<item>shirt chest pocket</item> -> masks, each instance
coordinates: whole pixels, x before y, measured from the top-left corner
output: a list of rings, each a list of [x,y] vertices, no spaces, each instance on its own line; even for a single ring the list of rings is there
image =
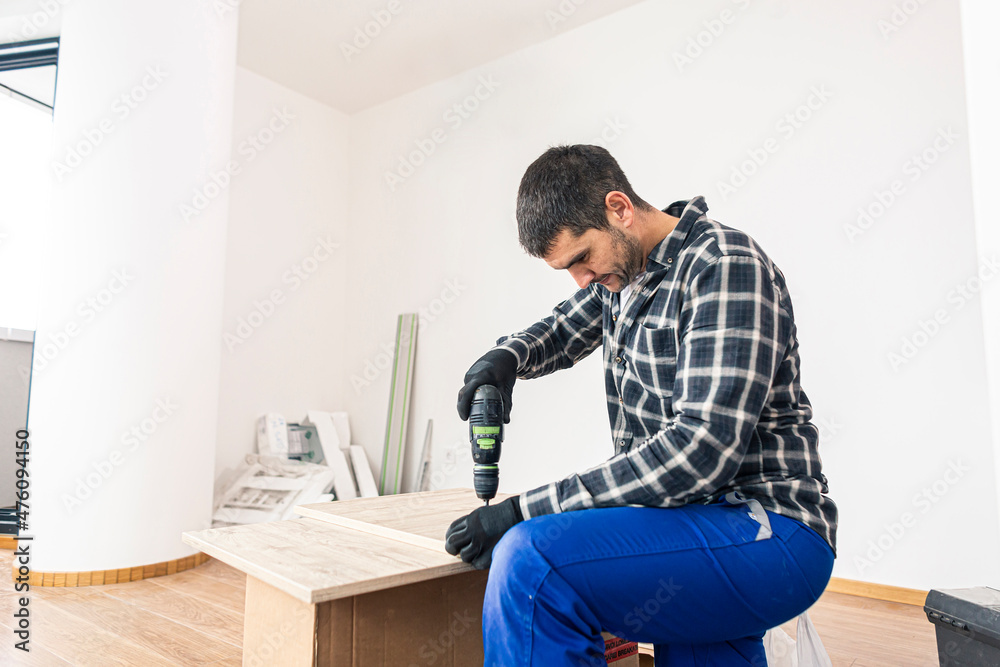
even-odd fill
[[[652,328],[640,325],[637,329],[631,348],[632,373],[648,391],[663,398],[672,397],[677,363],[676,330],[671,327],[662,327]]]

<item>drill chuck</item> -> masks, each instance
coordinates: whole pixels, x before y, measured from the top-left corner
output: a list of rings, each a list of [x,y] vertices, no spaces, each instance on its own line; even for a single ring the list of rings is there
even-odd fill
[[[482,385],[476,389],[471,406],[469,419],[470,439],[474,464],[474,487],[479,498],[488,501],[496,496],[499,478],[499,461],[503,436],[503,399],[498,389],[491,385]]]
[[[498,484],[499,470],[497,465],[492,465],[474,464],[474,487],[478,498],[488,501],[495,497],[498,489]]]

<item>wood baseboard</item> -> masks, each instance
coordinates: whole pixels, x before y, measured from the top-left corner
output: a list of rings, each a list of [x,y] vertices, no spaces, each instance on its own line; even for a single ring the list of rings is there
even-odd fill
[[[0,549],[16,550],[17,546],[17,538],[13,536],[8,535],[0,536]]]
[[[76,587],[102,585],[135,581],[182,572],[208,561],[211,557],[204,553],[200,552],[188,557],[142,566],[99,571],[75,572],[45,572],[31,571],[28,580],[29,586],[58,587]],[[18,573],[16,561],[12,569],[12,577],[16,580]]]
[[[928,591],[858,581],[838,578],[831,578],[825,591],[875,599],[923,607]]]

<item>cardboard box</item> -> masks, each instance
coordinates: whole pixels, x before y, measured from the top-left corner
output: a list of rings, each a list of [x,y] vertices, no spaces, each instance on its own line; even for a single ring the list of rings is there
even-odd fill
[[[601,632],[605,642],[605,659],[609,665],[616,667],[639,667],[639,650],[637,642],[630,642],[606,632]]]
[[[320,641],[314,664],[331,667],[464,667],[483,664],[482,631],[482,605],[488,573],[484,571],[474,571],[442,579],[428,581],[336,600],[320,605],[316,628]]]
[[[270,456],[287,457],[288,451],[288,436],[286,419],[280,414],[276,413],[266,413],[257,419],[257,449],[259,455]]]

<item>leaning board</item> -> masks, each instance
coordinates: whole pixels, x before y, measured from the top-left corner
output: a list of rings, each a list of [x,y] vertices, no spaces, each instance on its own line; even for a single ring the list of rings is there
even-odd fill
[[[402,493],[402,476],[405,451],[405,439],[409,414],[409,405],[413,380],[413,368],[418,327],[418,315],[414,313],[398,316],[393,367],[390,386],[390,398],[386,426],[384,449],[379,481],[379,494],[385,495]]]

